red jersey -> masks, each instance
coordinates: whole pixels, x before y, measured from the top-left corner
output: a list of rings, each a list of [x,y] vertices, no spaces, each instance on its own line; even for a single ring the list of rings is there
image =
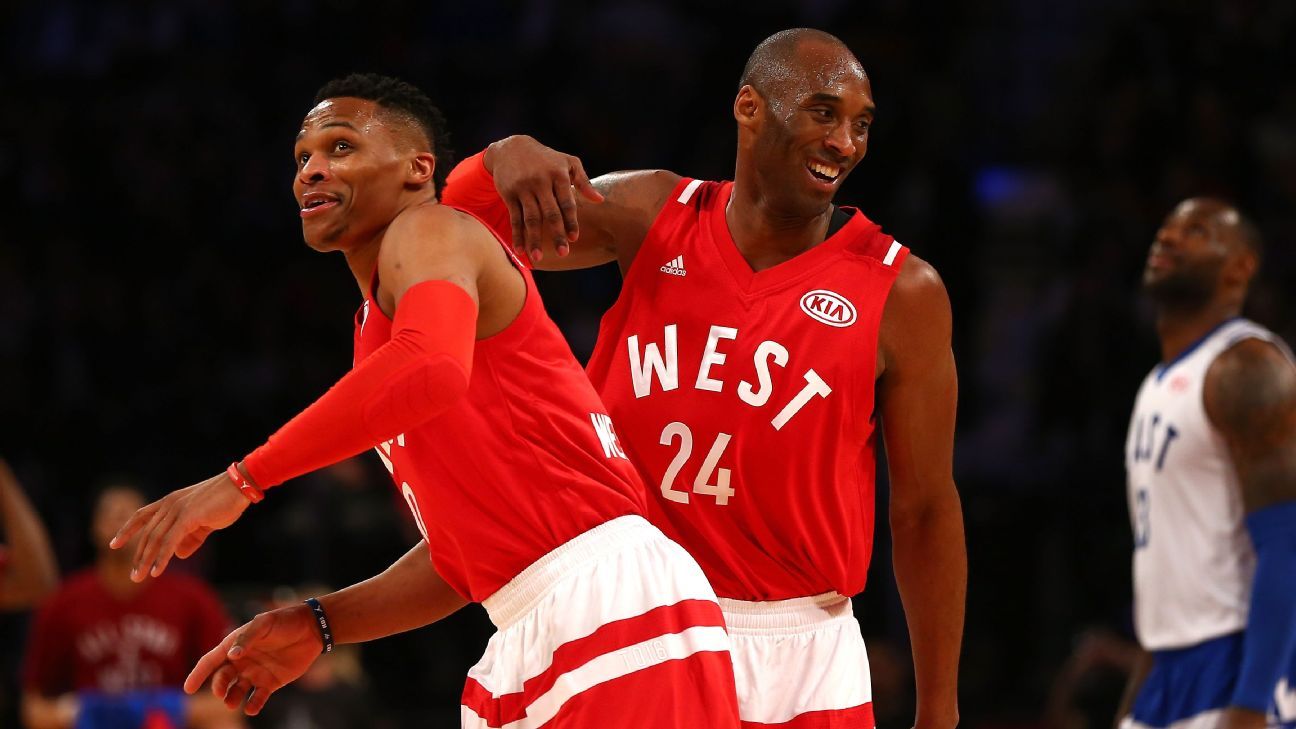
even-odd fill
[[[470,382],[466,395],[442,413],[417,428],[378,446],[378,452],[410,509],[428,545],[433,565],[450,586],[469,600],[482,601],[539,558],[578,535],[618,516],[645,513],[646,503],[640,480],[624,453],[604,407],[555,324],[547,317],[530,272],[505,250],[526,281],[526,300],[520,313],[503,331],[475,343]],[[361,362],[390,339],[392,323],[377,306],[371,293],[356,316],[354,361]]]
[[[72,691],[94,690],[110,694],[165,687],[179,688],[197,660],[224,638],[232,626],[214,591],[198,579],[172,570],[144,582],[136,594],[124,600],[108,592],[94,568],[71,575],[37,612],[24,662],[24,687],[48,697]]]
[[[626,276],[617,303],[605,314],[588,372],[621,431],[623,445],[650,488],[649,518],[697,559],[719,596],[744,600],[776,600],[834,591],[849,596],[863,590],[871,552],[875,514],[875,369],[879,327],[884,304],[907,250],[859,212],[825,242],[777,266],[754,273],[731,238],[724,214],[732,184],[682,180],[651,227]]]

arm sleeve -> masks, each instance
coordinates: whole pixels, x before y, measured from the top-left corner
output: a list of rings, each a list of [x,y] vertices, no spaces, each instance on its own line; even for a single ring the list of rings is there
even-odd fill
[[[354,368],[318,400],[284,426],[244,460],[245,468],[258,487],[267,488],[355,455],[422,424],[450,406],[468,390],[477,319],[476,305],[466,291],[451,283],[439,280],[422,282],[408,289],[398,304],[391,339]]]
[[[1255,511],[1246,517],[1246,523],[1254,544],[1257,557],[1249,614],[1244,639],[1243,660],[1232,702],[1236,706],[1266,713],[1273,700],[1276,685],[1291,665],[1296,643],[1296,557],[1296,501],[1279,504]]]
[[[478,217],[504,241],[512,241],[512,231],[508,209],[496,188],[493,177],[484,166],[484,151],[465,159],[452,170],[447,180],[447,185],[442,194],[443,203],[466,211]]]

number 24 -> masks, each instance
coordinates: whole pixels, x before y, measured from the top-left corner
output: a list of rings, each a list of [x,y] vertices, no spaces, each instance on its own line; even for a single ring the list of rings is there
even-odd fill
[[[731,469],[717,466],[732,437],[726,433],[718,433],[717,437],[704,460],[693,484],[692,492],[696,494],[715,496],[717,505],[725,506],[736,492],[730,487]],[[685,423],[676,421],[666,425],[660,437],[660,445],[671,446],[678,437],[680,443],[679,450],[667,468],[661,484],[661,494],[665,498],[676,503],[687,504],[691,501],[689,492],[673,488],[675,479],[693,452],[693,434]],[[714,475],[715,483],[709,483]]]

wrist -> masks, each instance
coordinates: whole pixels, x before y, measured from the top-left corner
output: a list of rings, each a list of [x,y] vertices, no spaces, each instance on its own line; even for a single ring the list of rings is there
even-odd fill
[[[264,499],[264,492],[255,482],[247,472],[246,467],[240,462],[235,461],[228,466],[226,473],[234,485],[244,497],[254,504],[258,503]]]
[[[333,651],[334,645],[334,639],[333,630],[323,606],[317,598],[312,597],[307,599],[303,602],[309,609],[311,613],[311,619],[315,626],[321,642],[321,653],[329,653]]]

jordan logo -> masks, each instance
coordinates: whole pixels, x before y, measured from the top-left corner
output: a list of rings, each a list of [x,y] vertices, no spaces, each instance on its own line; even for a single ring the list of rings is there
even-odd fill
[[[681,255],[676,257],[664,265],[659,268],[662,272],[683,277],[687,274],[684,266],[683,257]]]

